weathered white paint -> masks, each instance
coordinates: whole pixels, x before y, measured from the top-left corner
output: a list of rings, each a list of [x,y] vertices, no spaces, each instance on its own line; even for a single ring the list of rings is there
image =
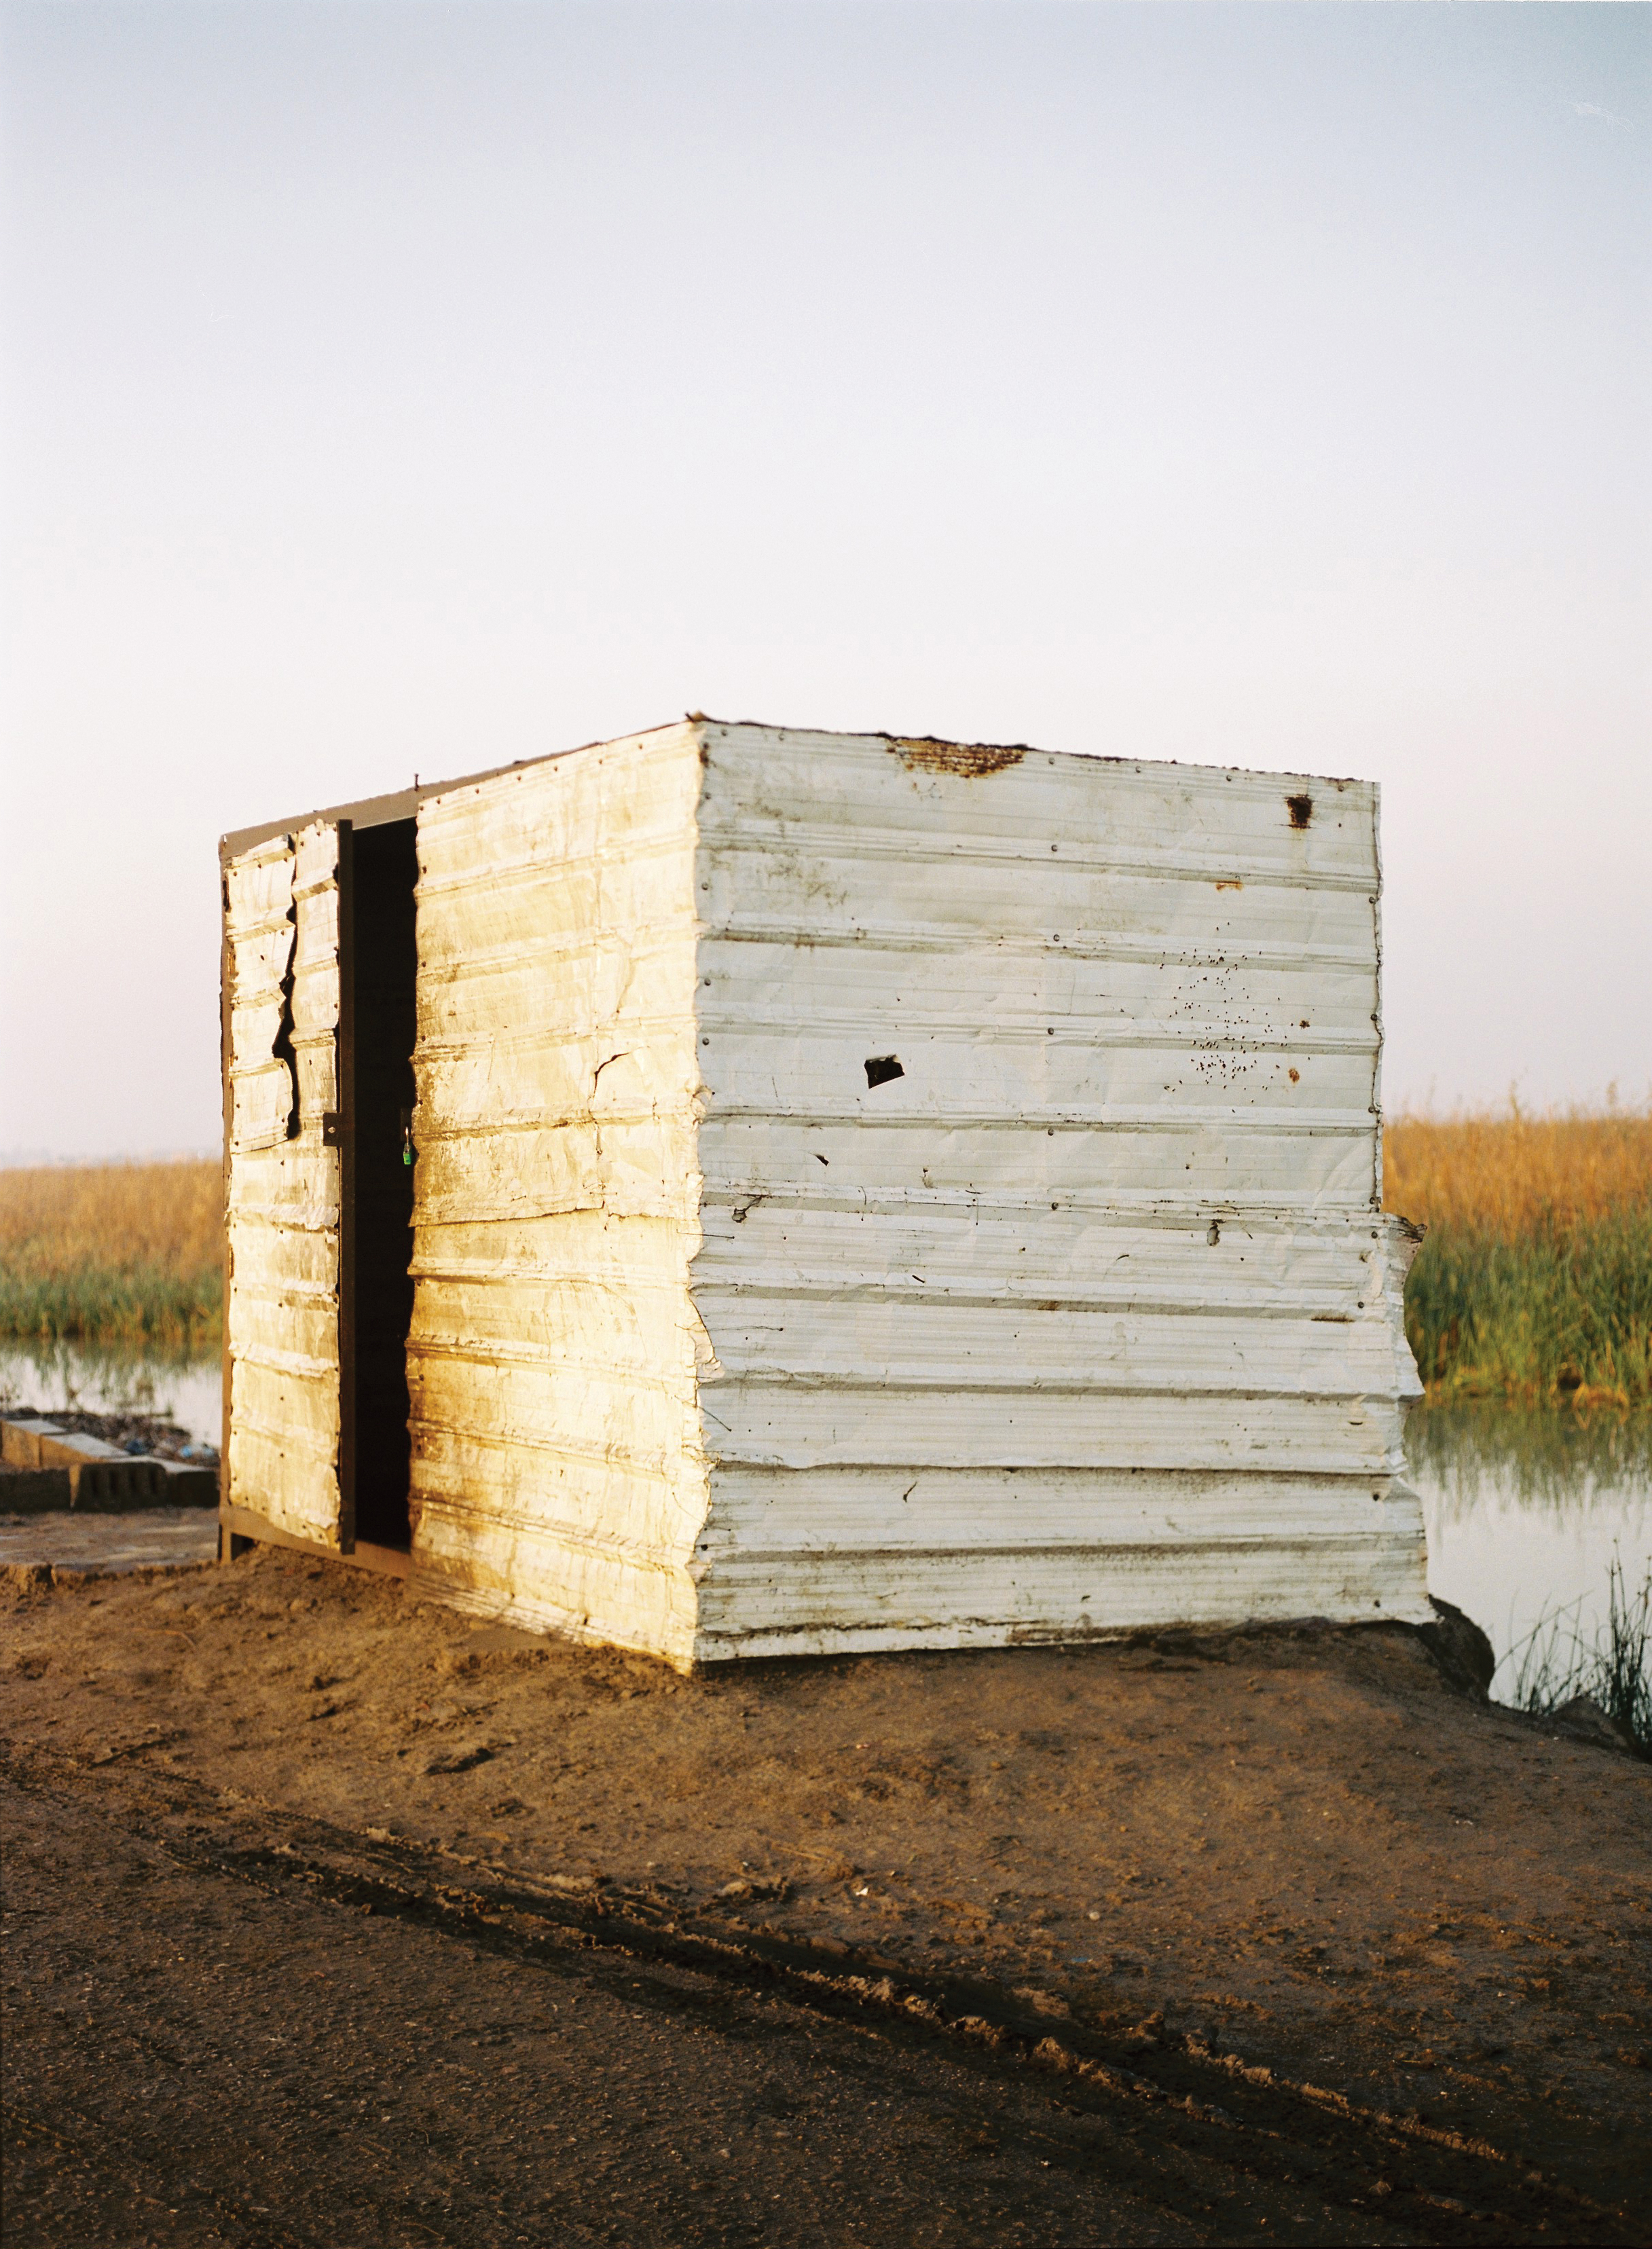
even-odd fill
[[[707,726],[699,830],[702,1240],[691,1284],[718,1362],[701,1386],[711,1500],[698,1548],[698,1655],[959,1644],[1288,1615],[1425,1616],[1420,1509],[1402,1482],[1401,1401],[1417,1389],[1399,1317],[1408,1237],[1377,1207],[1377,793],[1358,782]],[[864,1061],[890,1053],[905,1074],[869,1089]]]
[[[341,1533],[339,1477],[339,1152],[322,1144],[322,1115],[336,1106],[339,1002],[338,828],[314,822],[230,861],[224,870],[228,947],[231,1115],[227,1168],[226,1348],[231,1365],[225,1497],[289,1532],[338,1547]],[[292,1049],[292,1065],[274,1052],[284,1028]]]
[[[690,1564],[706,1506],[696,1396],[697,1338],[686,1270],[697,1235],[694,813],[699,778],[696,730],[684,726],[503,774],[432,799],[419,813],[415,1313],[410,1344],[415,1560],[422,1580],[461,1605],[691,1661],[697,1609]]]
[[[420,808],[416,1294],[411,1343],[416,1561],[424,1580],[460,1603],[688,1661],[751,1653],[981,1643],[1289,1615],[1424,1617],[1421,1511],[1401,1480],[1401,1402],[1417,1389],[1399,1317],[1408,1236],[1379,1212],[1376,791],[1359,783],[692,722],[455,787]],[[865,1059],[891,1053],[905,1074],[869,1090]]]

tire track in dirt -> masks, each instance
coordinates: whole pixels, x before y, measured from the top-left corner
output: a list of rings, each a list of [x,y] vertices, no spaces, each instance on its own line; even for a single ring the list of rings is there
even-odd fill
[[[730,2005],[767,1996],[907,2054],[941,2053],[967,2069],[987,2101],[1012,2087],[1107,2138],[1109,2176],[1140,2192],[1130,2152],[1140,2144],[1201,2172],[1215,2167],[1291,2200],[1306,2194],[1342,2218],[1341,2238],[1372,2240],[1636,2240],[1638,2225],[1528,2170],[1513,2150],[1359,2105],[1192,2038],[1110,2038],[1067,2018],[1057,2024],[1002,1986],[980,1979],[919,1975],[850,1947],[821,1944],[727,1920],[711,1925],[646,1891],[538,1879],[391,1838],[239,1799],[136,1763],[96,1773],[59,1754],[31,1750],[0,1754],[0,1771],[31,1795],[79,1797],[166,1853],[179,1867],[245,1883],[271,1898],[401,1920],[520,1967],[622,1977],[654,2012],[717,2019]]]

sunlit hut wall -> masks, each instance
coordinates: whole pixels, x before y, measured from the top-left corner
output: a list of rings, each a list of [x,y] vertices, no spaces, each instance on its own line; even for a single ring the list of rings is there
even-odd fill
[[[1407,1329],[1421,1370],[1435,1394],[1502,1394],[1531,1402],[1628,1406],[1652,1401],[1652,1105],[1529,1116],[1514,1104],[1503,1113],[1399,1117],[1384,1134],[1387,1205],[1430,1229],[1407,1283]]]
[[[171,1162],[31,1167],[0,1171],[0,1332],[14,1337],[174,1344],[209,1338],[217,1331],[221,1305],[222,1177],[217,1160],[183,1159]]]

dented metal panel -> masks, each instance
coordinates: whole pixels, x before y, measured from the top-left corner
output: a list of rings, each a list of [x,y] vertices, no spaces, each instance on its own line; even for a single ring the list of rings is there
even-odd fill
[[[1399,1312],[1409,1238],[1378,1210],[1376,1076],[1380,1041],[1375,789],[1359,783],[708,725],[699,823],[702,1236],[692,1289],[716,1356],[701,1385],[711,1500],[698,1551],[699,1656],[1011,1640],[1286,1615],[1423,1616],[1421,1511],[1402,1482],[1401,1401],[1417,1390]]]
[[[224,876],[230,983],[230,1134],[232,1148],[240,1152],[284,1144],[296,1099],[296,1082],[291,1058],[291,990],[296,918],[293,908],[294,858],[291,838],[283,836],[227,866]]]
[[[699,774],[694,731],[685,726],[593,748],[446,794],[420,808],[415,1310],[410,1344],[415,1565],[422,1580],[460,1605],[688,1660],[696,1608],[689,1563],[706,1507],[696,1403],[697,1331],[685,1283],[696,1221],[694,808]]]
[[[331,822],[313,822],[229,860],[224,869],[229,993],[230,1139],[227,1165],[226,1351],[231,1364],[225,1498],[293,1533],[338,1547],[343,1538],[338,1479],[340,1152],[324,1142],[323,1116],[336,1108],[339,971],[338,828]]]

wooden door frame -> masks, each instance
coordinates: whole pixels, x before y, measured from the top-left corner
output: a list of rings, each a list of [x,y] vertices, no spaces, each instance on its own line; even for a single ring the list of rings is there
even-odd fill
[[[335,1060],[339,1151],[338,1341],[340,1550],[348,1554],[355,1548],[357,1436],[356,1359],[355,1049],[354,825],[348,818],[337,821],[338,966],[339,986]]]

